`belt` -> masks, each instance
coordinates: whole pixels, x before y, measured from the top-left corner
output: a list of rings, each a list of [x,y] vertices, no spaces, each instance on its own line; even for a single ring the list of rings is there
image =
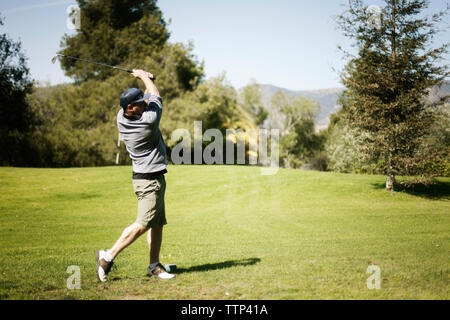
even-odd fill
[[[167,171],[166,169],[160,171],[148,173],[139,173],[133,172],[132,179],[141,179],[152,180],[157,178],[162,175],[163,175],[168,172]]]

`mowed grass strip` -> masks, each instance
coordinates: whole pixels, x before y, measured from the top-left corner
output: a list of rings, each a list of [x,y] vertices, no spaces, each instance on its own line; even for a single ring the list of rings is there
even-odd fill
[[[148,263],[148,252],[145,236],[141,237],[118,257],[108,283],[100,283],[96,280],[94,250],[110,247],[125,227],[136,219],[137,202],[131,184],[131,167],[114,167],[52,169],[0,168],[0,299],[448,299],[449,263],[450,197],[449,193],[450,179],[440,179],[439,184],[429,189],[405,190],[391,194],[383,190],[384,177],[280,169],[275,176],[262,176],[258,167],[232,166],[170,166],[167,176],[166,208],[168,224],[165,228],[161,262],[178,264],[177,277],[170,281],[159,281],[145,276]],[[381,289],[369,290],[366,285],[368,265],[379,265],[381,272]],[[72,265],[79,266],[81,273],[81,290],[67,289],[67,268]]]

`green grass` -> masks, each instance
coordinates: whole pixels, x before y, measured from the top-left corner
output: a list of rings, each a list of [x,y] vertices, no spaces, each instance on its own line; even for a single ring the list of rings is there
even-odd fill
[[[167,176],[166,208],[168,223],[164,230],[161,262],[178,264],[177,278],[167,282],[145,277],[148,260],[146,237],[141,237],[120,255],[107,283],[98,283],[95,274],[94,250],[110,247],[125,227],[134,221],[138,203],[132,189],[130,167],[47,169],[0,168],[0,299],[449,299],[448,285],[449,281],[450,179],[439,179],[440,183],[431,189],[406,189],[392,194],[383,190],[384,177],[287,170],[280,169],[275,176],[261,176],[259,168],[239,166],[170,166]],[[381,268],[381,290],[368,290],[366,269],[373,263]],[[81,269],[81,290],[68,290],[66,268],[75,264]]]

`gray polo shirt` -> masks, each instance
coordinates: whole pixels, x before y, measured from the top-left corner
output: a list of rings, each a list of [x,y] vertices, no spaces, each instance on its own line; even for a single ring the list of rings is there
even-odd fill
[[[132,161],[133,169],[133,173],[152,173],[164,170],[167,166],[166,148],[159,127],[162,111],[162,100],[160,96],[156,95],[151,95],[146,109],[143,113],[140,119],[134,120],[125,117],[122,108],[117,115],[117,123],[118,129],[125,143],[126,148]]]

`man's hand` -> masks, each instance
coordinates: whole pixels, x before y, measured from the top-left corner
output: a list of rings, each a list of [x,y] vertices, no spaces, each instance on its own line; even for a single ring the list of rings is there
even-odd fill
[[[146,87],[145,93],[148,93],[154,95],[159,95],[159,94],[158,90],[153,82],[153,78],[154,78],[153,74],[150,73],[140,69],[133,69],[131,74],[135,77],[141,79],[144,83]]]
[[[154,75],[150,73],[140,69],[133,69],[131,74],[136,77],[142,79],[140,80],[144,80],[144,78],[150,78],[148,79],[152,80],[154,79]]]

